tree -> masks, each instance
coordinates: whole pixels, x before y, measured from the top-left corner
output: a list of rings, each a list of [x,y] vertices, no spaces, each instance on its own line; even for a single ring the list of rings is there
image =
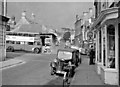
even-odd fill
[[[68,31],[69,32],[65,32],[63,36],[63,38],[65,41],[70,40],[71,33]]]

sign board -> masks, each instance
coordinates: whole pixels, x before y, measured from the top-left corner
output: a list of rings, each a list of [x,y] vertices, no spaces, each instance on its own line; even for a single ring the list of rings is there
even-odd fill
[[[25,41],[30,42],[34,42],[34,37],[29,37],[17,36],[12,36],[6,35],[6,40],[17,41]]]

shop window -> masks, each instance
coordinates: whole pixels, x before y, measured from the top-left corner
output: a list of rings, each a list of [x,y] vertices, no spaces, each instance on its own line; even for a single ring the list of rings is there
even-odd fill
[[[106,60],[106,56],[105,53],[106,55],[105,51],[106,53],[105,48],[105,36],[103,39],[103,64],[105,67],[106,63],[105,65]]]
[[[103,65],[106,66],[106,56],[105,43],[105,39],[106,41],[105,34],[105,26],[103,29],[103,36],[102,34],[103,38],[102,37],[103,41]]]
[[[107,28],[107,38],[108,38],[107,42],[108,50],[107,48],[108,52],[108,54],[107,52],[108,56],[108,66],[106,67],[111,68],[115,68],[115,29],[114,25],[109,25]]]

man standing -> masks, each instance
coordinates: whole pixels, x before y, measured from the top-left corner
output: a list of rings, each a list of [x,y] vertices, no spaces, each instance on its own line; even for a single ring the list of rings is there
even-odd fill
[[[91,65],[95,64],[94,61],[95,56],[95,52],[93,48],[93,46],[91,46],[90,55],[89,54],[90,58],[89,64]]]

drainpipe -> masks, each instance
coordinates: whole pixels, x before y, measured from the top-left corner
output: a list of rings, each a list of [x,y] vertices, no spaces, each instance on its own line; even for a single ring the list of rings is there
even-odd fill
[[[120,32],[119,30],[120,30],[120,1],[118,2],[118,6],[119,8],[118,8],[118,37],[119,39],[118,39],[118,44],[119,46],[118,47],[120,46],[119,44],[120,44],[120,37],[119,37],[119,32]],[[118,54],[118,77],[119,77],[119,79],[118,79],[118,85],[120,86],[120,54]],[[119,51],[119,50],[118,51]],[[118,52],[119,53],[119,52]]]

